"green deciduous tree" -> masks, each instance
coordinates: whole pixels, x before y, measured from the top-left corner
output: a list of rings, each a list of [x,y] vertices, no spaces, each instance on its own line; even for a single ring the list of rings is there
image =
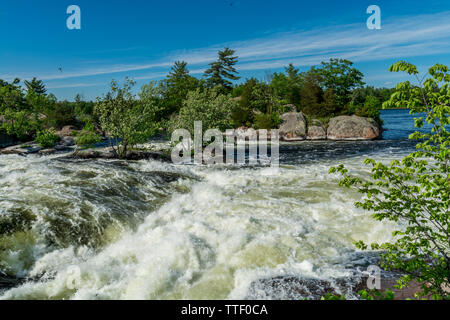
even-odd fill
[[[231,111],[236,102],[232,98],[230,94],[222,94],[218,87],[210,89],[209,88],[199,89],[189,92],[187,98],[183,103],[183,105],[177,118],[172,121],[170,125],[172,131],[176,129],[186,129],[193,133],[194,131],[194,121],[202,121],[203,132],[209,129],[218,129],[222,131],[231,128],[232,124],[231,119]]]
[[[321,104],[323,100],[323,91],[320,85],[320,77],[317,72],[315,68],[311,68],[311,70],[304,74],[304,78],[303,85],[301,91],[301,100],[299,109],[305,113],[311,115],[321,115]]]
[[[322,67],[317,70],[322,84],[325,89],[328,88],[333,89],[336,95],[336,102],[341,112],[351,100],[351,93],[353,89],[358,88],[364,85],[363,79],[363,75],[360,71],[353,67],[353,63],[351,61],[342,59],[330,59],[330,62],[322,62]]]
[[[429,69],[427,79],[423,81],[414,65],[402,61],[391,66],[390,71],[395,72],[403,71],[416,78],[418,85],[413,85],[408,81],[399,83],[389,101],[385,102],[384,107],[409,107],[412,114],[418,114],[414,124],[420,129],[425,121],[432,126],[431,133],[415,132],[409,137],[418,141],[417,150],[401,160],[394,160],[388,165],[368,158],[364,164],[372,166],[370,179],[363,179],[350,175],[345,167],[331,168],[331,172],[339,171],[344,176],[339,185],[353,187],[366,196],[355,205],[373,212],[374,218],[381,221],[388,220],[398,222],[400,227],[394,233],[394,241],[382,244],[372,244],[372,249],[381,251],[381,264],[383,268],[400,270],[406,274],[397,284],[401,287],[406,286],[413,279],[422,284],[423,294],[433,294],[435,298],[450,299],[448,290],[450,283],[450,216],[449,212],[450,186],[449,166],[450,154],[450,138],[447,130],[450,122],[450,75],[448,66],[437,64]],[[363,250],[368,246],[360,241],[357,246]]]
[[[37,114],[33,108],[32,101],[33,103],[32,97],[37,97],[34,93],[25,97],[24,91],[20,86],[20,80],[16,78],[13,82],[9,83],[1,80],[0,87],[0,113],[1,117],[0,122],[0,128],[8,134],[16,137],[19,139],[24,139],[30,137],[39,127],[39,123]]]
[[[135,83],[127,78],[124,84],[121,88],[116,81],[111,81],[111,91],[102,98],[99,97],[94,110],[98,117],[102,130],[108,133],[110,138],[116,142],[110,144],[118,157],[122,158],[126,157],[129,148],[137,144],[146,142],[154,131],[153,114],[152,106],[151,102],[144,103],[136,99],[135,95],[130,91]]]

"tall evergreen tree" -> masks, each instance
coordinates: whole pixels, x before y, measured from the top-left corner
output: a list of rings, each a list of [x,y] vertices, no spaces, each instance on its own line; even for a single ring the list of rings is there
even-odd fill
[[[45,95],[47,91],[43,82],[41,81],[43,80],[37,80],[35,76],[31,81],[26,80],[24,81],[26,88],[27,86],[28,93],[34,92],[36,95],[40,96]]]
[[[199,85],[199,80],[189,75],[189,71],[187,68],[187,62],[181,61],[176,61],[172,67],[166,79],[163,84],[165,94],[164,95],[164,113],[163,117],[168,117],[173,113],[179,111],[182,106],[182,102],[186,99],[188,91],[195,90]]]
[[[226,48],[222,51],[218,51],[218,60],[214,62],[209,64],[210,68],[205,71],[204,76],[206,77],[207,85],[210,87],[221,86],[225,92],[231,92],[232,88],[232,82],[229,80],[238,80],[241,78],[235,74],[238,73],[234,67],[234,66],[238,61],[238,57],[234,55],[235,51],[229,48]]]

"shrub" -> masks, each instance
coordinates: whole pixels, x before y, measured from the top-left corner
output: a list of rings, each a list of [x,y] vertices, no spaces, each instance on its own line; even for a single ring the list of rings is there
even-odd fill
[[[380,109],[381,103],[379,99],[377,97],[369,95],[366,98],[364,105],[354,107],[354,113],[358,116],[364,117],[368,117],[372,118],[376,121],[381,125],[382,121],[380,117]]]
[[[56,143],[60,140],[60,137],[56,135],[54,130],[52,129],[50,130],[46,130],[37,132],[36,142],[38,142],[41,147],[45,148],[49,148],[54,147]]]
[[[74,105],[66,101],[61,102],[56,102],[51,109],[46,111],[47,123],[52,126],[57,128],[61,128],[67,125],[71,125],[75,123]]]
[[[97,143],[102,141],[102,137],[98,134],[95,132],[95,128],[94,127],[91,123],[87,123],[81,132],[78,133],[75,139],[75,142],[77,146],[84,147],[90,147]]]
[[[255,125],[256,129],[272,129],[278,127],[281,122],[281,118],[280,118],[279,114],[276,113],[268,114],[261,113],[255,116]]]

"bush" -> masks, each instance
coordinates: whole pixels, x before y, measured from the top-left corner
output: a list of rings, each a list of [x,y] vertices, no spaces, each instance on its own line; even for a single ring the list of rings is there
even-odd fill
[[[47,121],[48,125],[58,128],[61,128],[67,125],[71,125],[75,123],[74,105],[66,101],[61,102],[56,102],[52,108],[46,111]]]
[[[378,124],[382,125],[382,121],[380,117],[380,111],[381,103],[380,101],[377,97],[369,95],[366,98],[364,105],[354,107],[354,112],[357,116],[373,118]]]
[[[81,132],[78,133],[75,139],[75,142],[77,146],[84,147],[90,147],[97,143],[102,141],[102,137],[98,134],[95,132],[95,128],[94,127],[91,123],[87,123]]]
[[[54,147],[56,143],[60,140],[60,137],[56,135],[54,130],[53,129],[51,130],[39,131],[35,140],[38,142],[41,147],[45,148],[49,148]]]
[[[276,113],[270,114],[266,114],[262,113],[255,116],[255,125],[256,129],[270,129],[277,128],[282,121],[281,120],[280,116]]]

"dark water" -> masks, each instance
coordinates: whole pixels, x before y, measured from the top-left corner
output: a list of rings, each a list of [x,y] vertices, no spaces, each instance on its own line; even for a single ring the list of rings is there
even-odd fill
[[[407,109],[394,109],[390,110],[381,110],[381,117],[384,123],[383,126],[383,140],[404,140],[408,139],[409,135],[416,131],[426,132],[430,132],[432,126],[426,124],[421,128],[415,128],[414,123],[414,118],[425,117],[425,114],[419,114],[411,115]]]
[[[292,144],[284,144],[280,146],[280,163],[294,165],[305,164],[321,160],[331,159],[336,160],[350,158],[358,156],[369,156],[380,153],[387,154],[406,154],[412,152],[418,142],[408,139],[409,135],[418,130],[414,125],[414,118],[421,115],[411,115],[407,109],[398,109],[396,110],[381,110],[381,116],[383,123],[383,135],[381,140],[369,141],[325,141],[301,142]],[[418,131],[426,132],[430,130],[430,126],[426,125]]]

